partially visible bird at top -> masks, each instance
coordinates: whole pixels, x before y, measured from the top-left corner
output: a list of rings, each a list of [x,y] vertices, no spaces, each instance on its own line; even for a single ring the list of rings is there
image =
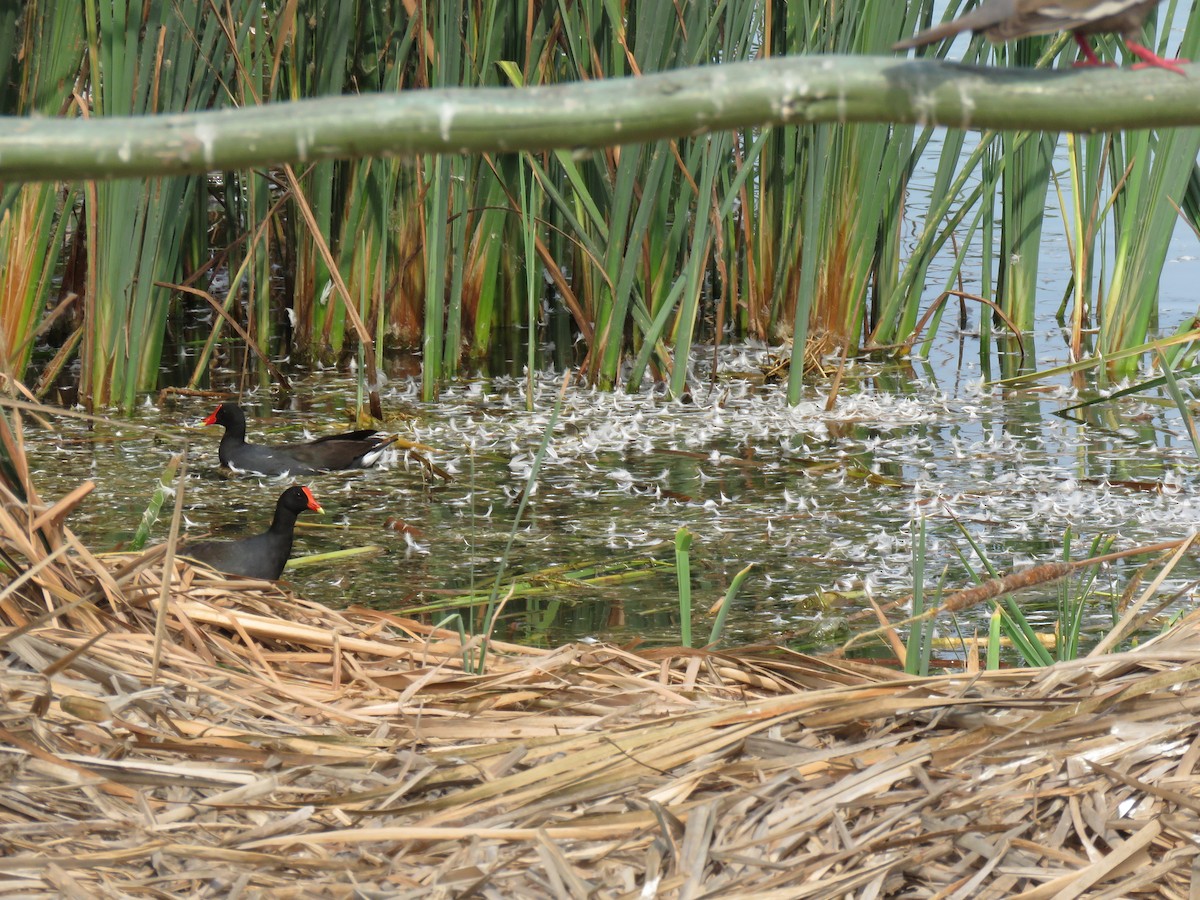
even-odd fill
[[[986,0],[959,18],[928,29],[893,45],[894,50],[908,49],[939,41],[966,31],[985,34],[992,42],[999,42],[1062,31],[1071,31],[1084,57],[1076,66],[1104,66],[1090,47],[1089,35],[1113,32],[1120,35],[1131,52],[1141,60],[1133,68],[1162,68],[1184,75],[1178,64],[1190,61],[1185,59],[1168,60],[1158,56],[1141,42],[1141,27],[1147,16],[1161,0]]]

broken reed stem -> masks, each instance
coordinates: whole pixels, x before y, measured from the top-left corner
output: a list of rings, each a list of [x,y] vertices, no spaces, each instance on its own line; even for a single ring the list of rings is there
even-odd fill
[[[900,627],[927,620],[945,612],[958,612],[1015,591],[1055,581],[1071,573],[1079,564],[1062,562],[1054,562],[1040,565],[979,584],[949,595],[942,604],[925,610],[921,615],[910,617],[899,622],[883,625],[875,629],[854,636],[835,651],[835,655],[841,655],[860,642]]]
[[[1196,534],[1186,538],[1127,549],[1073,562],[1056,562],[1046,563],[979,584],[951,594],[938,606],[929,609],[918,615],[853,636],[832,654],[841,657],[850,649],[865,640],[904,626],[927,620],[940,614],[958,612],[1009,593],[1052,582],[1080,569],[1132,556],[1171,551],[1181,554],[1196,538]],[[882,610],[877,608],[876,613],[882,616]],[[902,599],[892,606],[906,602]]]
[[[1088,656],[1099,656],[1112,651],[1113,647],[1133,630],[1134,623],[1140,621],[1140,612],[1154,595],[1170,573],[1197,539],[1198,535],[1194,533],[1179,543],[1169,561],[1146,588],[1142,592],[1138,599],[1125,610],[1119,622],[1093,649]]]

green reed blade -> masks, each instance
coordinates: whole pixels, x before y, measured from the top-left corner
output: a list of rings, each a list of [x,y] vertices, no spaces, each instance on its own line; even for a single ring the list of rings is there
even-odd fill
[[[182,459],[182,454],[174,454],[167,463],[144,512],[129,546],[131,551],[139,551],[144,548],[153,527],[158,521],[162,506],[168,496],[176,490],[175,477]]]
[[[738,572],[731,581],[722,601],[708,638],[708,645],[713,646],[723,639],[726,620],[738,593],[742,585],[754,567],[755,563],[750,563]]]

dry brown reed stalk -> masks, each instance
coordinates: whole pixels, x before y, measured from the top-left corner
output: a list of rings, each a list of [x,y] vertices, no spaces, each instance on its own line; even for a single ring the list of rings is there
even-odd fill
[[[368,393],[370,414],[379,421],[384,418],[378,387],[377,362],[376,358],[377,350],[374,339],[362,319],[345,283],[328,243],[325,239],[302,187],[291,165],[285,164],[283,168],[292,197],[298,210],[309,228],[309,234],[327,267],[333,284],[343,304],[344,311],[359,339],[364,355],[364,361],[369,388]]]
[[[266,582],[232,581],[178,561],[164,569],[162,554],[95,557],[26,485],[27,502],[5,487],[0,512],[4,595],[0,616],[0,894],[31,896],[282,896],[495,897],[1188,896],[1200,870],[1200,723],[1200,612],[1135,651],[1032,669],[910,678],[858,661],[807,656],[774,646],[721,652],[660,648],[637,652],[576,643],[549,650],[491,643],[486,673],[471,674],[459,635],[385,612],[329,609]],[[162,608],[166,628],[156,643],[155,619]]]
[[[1027,569],[983,582],[979,584],[950,594],[937,606],[931,607],[918,616],[913,616],[896,623],[886,623],[883,607],[875,607],[875,613],[884,623],[879,628],[857,634],[844,643],[839,652],[843,653],[870,638],[883,634],[894,644],[899,643],[894,629],[933,618],[942,613],[960,612],[989,600],[996,599],[1007,594],[1055,581],[1069,574],[1084,563],[1052,562],[1031,567]],[[1094,560],[1086,560],[1089,565]]]
[[[1133,606],[1124,613],[1120,622],[1093,651],[1094,656],[1104,654],[1133,631],[1138,623],[1145,624],[1138,614],[1200,536],[1194,533],[1186,538],[1135,547],[1070,562],[1054,562],[1041,564],[980,583],[947,595],[941,604],[928,608],[921,614],[892,623],[886,620],[886,611],[911,601],[911,596],[882,607],[871,601],[874,613],[882,623],[879,628],[855,634],[835,652],[840,655],[871,638],[883,635],[895,649],[899,649],[899,639],[894,629],[934,618],[941,614],[960,612],[990,600],[995,600],[1009,594],[1050,583],[1082,569],[1134,556],[1171,553],[1170,558]],[[896,657],[903,660],[903,651],[899,650]]]

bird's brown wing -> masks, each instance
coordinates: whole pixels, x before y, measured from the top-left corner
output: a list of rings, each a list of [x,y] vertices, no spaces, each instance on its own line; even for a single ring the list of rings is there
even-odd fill
[[[994,40],[994,30],[1019,12],[1018,7],[1025,4],[1020,0],[986,0],[973,10],[961,17],[926,30],[917,34],[913,38],[893,44],[893,50],[906,49],[936,42],[958,34],[964,31],[984,32]]]
[[[1023,37],[1069,31],[1079,34],[1112,33],[1137,37],[1144,19],[1161,0],[1016,0],[1013,14],[987,31],[989,38],[996,41],[1005,41]]]
[[[904,49],[935,42],[967,30],[985,33],[990,40],[998,42],[1068,30],[1080,34],[1117,33],[1127,38],[1137,38],[1144,19],[1161,0],[986,0],[982,4],[962,17],[920,33],[909,40],[896,43],[893,49]]]

